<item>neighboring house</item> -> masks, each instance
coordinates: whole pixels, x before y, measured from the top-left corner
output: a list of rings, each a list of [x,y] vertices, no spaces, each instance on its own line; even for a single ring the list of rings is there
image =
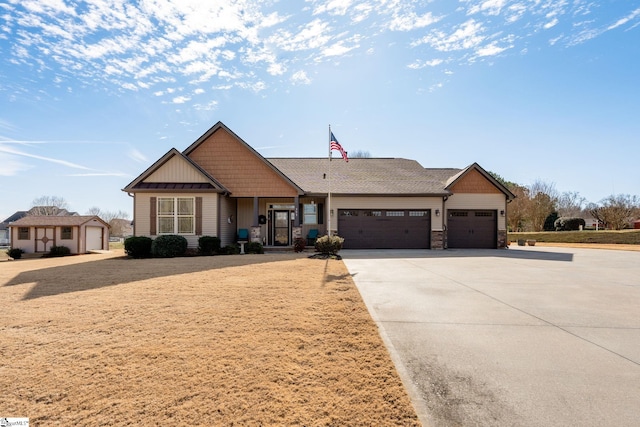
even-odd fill
[[[109,225],[97,216],[37,216],[29,215],[9,223],[11,248],[20,248],[27,253],[40,253],[49,252],[52,246],[67,246],[72,254],[86,253],[92,250],[107,250],[109,246]]]
[[[72,215],[77,216],[78,212],[70,212],[65,209],[62,209],[55,206],[35,206],[27,211],[18,211],[0,223],[0,246],[7,245],[10,243],[10,238],[9,223],[17,220],[23,217],[31,215],[45,215],[66,216]]]
[[[515,196],[476,163],[464,169],[426,169],[414,160],[391,158],[354,158],[346,162],[341,159],[313,158],[265,158],[219,121],[182,153],[173,148],[122,190],[134,197],[134,235],[155,237],[162,234],[180,234],[186,236],[190,247],[196,247],[200,236],[219,236],[223,245],[236,242],[238,230],[250,229],[250,239],[271,246],[291,246],[296,237],[306,237],[310,230],[317,229],[322,234],[327,234],[328,230],[345,238],[344,248],[501,248],[506,246],[506,223],[507,205]]]
[[[10,236],[9,223],[17,220],[27,215],[29,213],[26,211],[17,211],[12,215],[4,220],[0,225],[0,246],[5,246],[10,244]]]

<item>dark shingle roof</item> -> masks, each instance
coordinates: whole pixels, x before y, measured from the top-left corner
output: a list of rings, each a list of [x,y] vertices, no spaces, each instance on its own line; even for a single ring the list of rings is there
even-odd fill
[[[329,172],[331,176],[331,193],[335,194],[372,195],[446,195],[451,193],[445,189],[447,179],[459,172],[461,169],[425,169],[417,161],[397,158],[354,158],[346,162],[341,159],[334,159],[329,166],[328,158],[272,158],[266,159],[306,192],[313,194],[325,194],[329,192]]]

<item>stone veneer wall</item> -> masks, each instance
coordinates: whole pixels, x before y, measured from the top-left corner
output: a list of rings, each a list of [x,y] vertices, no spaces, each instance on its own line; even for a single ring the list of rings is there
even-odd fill
[[[497,244],[498,248],[504,248],[508,245],[506,245],[507,235],[507,231],[505,230],[499,230],[498,233],[498,240]]]
[[[431,234],[431,249],[444,249],[444,232],[442,231],[432,231]]]

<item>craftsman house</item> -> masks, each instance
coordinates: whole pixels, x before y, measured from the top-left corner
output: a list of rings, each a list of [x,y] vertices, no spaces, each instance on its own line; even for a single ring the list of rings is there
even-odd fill
[[[515,196],[476,163],[462,169],[426,169],[415,160],[392,158],[356,158],[346,162],[341,159],[313,158],[265,158],[223,124],[219,122],[182,152],[172,148],[122,190],[134,197],[134,235],[154,237],[163,234],[179,234],[186,237],[191,247],[196,247],[200,236],[219,236],[223,246],[237,241],[239,231],[248,231],[249,239],[270,246],[291,246],[296,237],[306,238],[312,230],[324,235],[329,231],[345,238],[344,248],[404,248],[427,249],[460,248],[503,248],[506,242],[506,219],[508,203]]]

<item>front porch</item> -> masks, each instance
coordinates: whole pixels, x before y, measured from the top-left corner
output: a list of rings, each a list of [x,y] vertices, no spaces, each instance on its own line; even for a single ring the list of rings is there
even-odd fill
[[[261,243],[265,249],[288,249],[292,250],[295,239],[300,238],[309,239],[311,230],[316,230],[318,236],[326,234],[327,226],[325,222],[325,197],[318,197],[266,198],[236,198],[236,237],[239,230],[246,229],[249,233],[249,241]],[[307,243],[308,248],[313,248],[313,243],[310,239]]]

